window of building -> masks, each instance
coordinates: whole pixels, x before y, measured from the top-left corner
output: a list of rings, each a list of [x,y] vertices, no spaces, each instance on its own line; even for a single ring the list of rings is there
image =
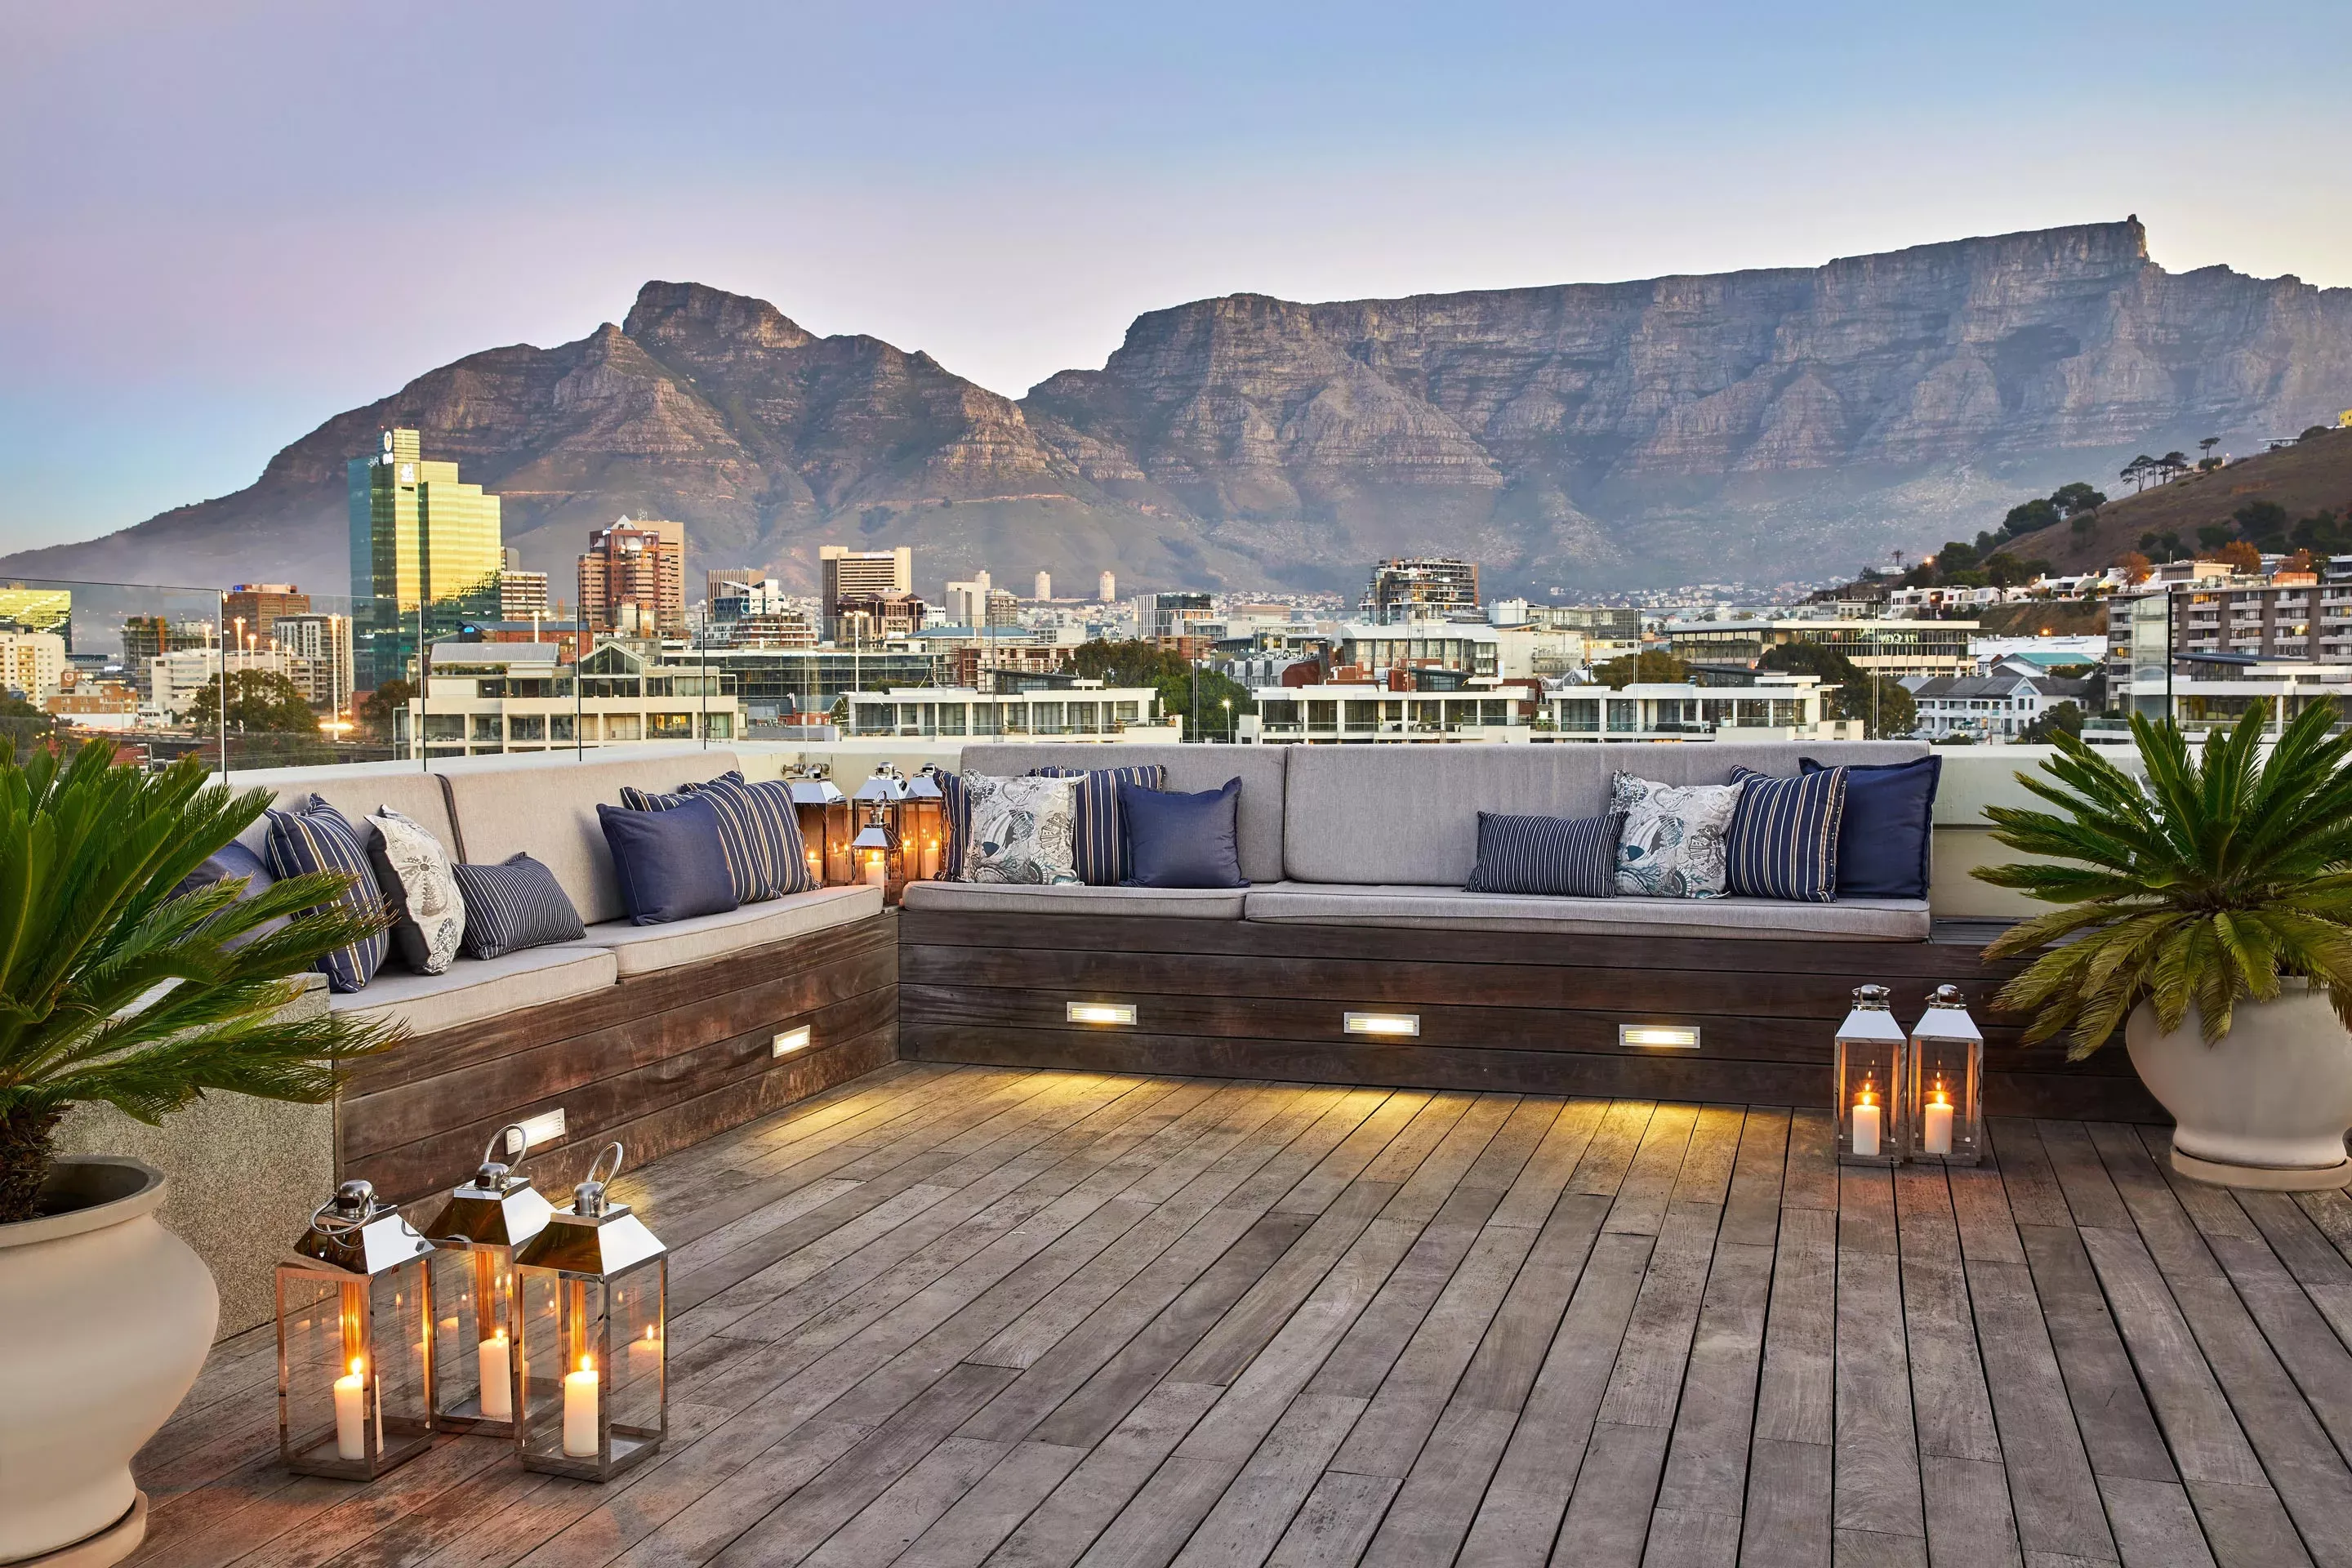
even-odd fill
[[[643,739],[640,716],[634,714],[609,714],[604,716],[604,740],[617,742],[634,742]]]
[[[547,724],[546,715],[510,715],[508,721],[509,739],[516,741],[540,742],[546,739]]]
[[[502,741],[500,730],[500,716],[495,713],[472,715],[470,723],[471,738],[474,742],[497,743]]]
[[[550,741],[571,742],[577,740],[576,716],[569,714],[556,714],[548,716],[549,736]]]
[[[688,713],[653,713],[646,717],[646,735],[648,739],[691,739],[694,734],[696,714]]]
[[[704,740],[709,741],[730,741],[733,737],[733,715],[730,713],[715,713],[705,716]]]

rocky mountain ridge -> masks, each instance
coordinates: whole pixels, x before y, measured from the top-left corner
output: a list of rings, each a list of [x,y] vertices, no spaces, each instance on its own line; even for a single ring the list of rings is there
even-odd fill
[[[1238,294],[1146,313],[1101,369],[1060,372],[1015,402],[871,336],[814,337],[766,302],[691,283],[648,282],[624,321],[555,348],[495,348],[428,373],[388,398],[339,416],[277,454],[255,485],[89,542],[0,558],[9,574],[209,582],[280,572],[339,591],[344,569],[343,462],[396,423],[504,498],[509,542],[564,585],[587,531],[624,512],[682,520],[699,565],[754,563],[813,587],[816,543],[914,544],[924,586],[987,564],[1007,581],[1043,566],[1073,584],[1110,568],[1126,586],[1353,587],[1377,554],[1436,550],[1481,559],[1494,585],[1533,590],[1827,575],[1985,526],[2011,500],[2133,450],[2292,432],[2352,405],[2352,292],[2210,268],[2173,275],[2148,260],[2144,229],[2130,220],[1937,244],[1797,268],[1313,304]]]

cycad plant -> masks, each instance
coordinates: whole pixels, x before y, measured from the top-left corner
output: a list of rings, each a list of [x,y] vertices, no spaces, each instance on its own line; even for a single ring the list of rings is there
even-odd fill
[[[54,1131],[73,1102],[105,1101],[150,1124],[213,1089],[309,1103],[331,1097],[343,1062],[390,1043],[389,1031],[331,1015],[299,1019],[281,1016],[320,956],[380,927],[381,913],[361,914],[336,901],[349,879],[331,873],[282,879],[250,900],[241,879],[174,897],[173,889],[262,813],[269,794],[206,784],[203,763],[192,756],[156,774],[114,766],[111,744],[94,741],[66,761],[37,752],[24,765],[0,761],[0,1224],[30,1217],[52,1158]]]
[[[2055,861],[1975,868],[1977,878],[2063,907],[2014,926],[1986,948],[1988,959],[2039,954],[1998,996],[2001,1009],[2032,1015],[2026,1044],[2066,1034],[2075,1060],[2095,1051],[2143,999],[2167,1031],[2179,1028],[2193,1005],[2209,1046],[2227,1036],[2237,1003],[2276,999],[2287,976],[2326,988],[2338,1016],[2352,1024],[2352,735],[2331,737],[2334,706],[2323,699],[2288,723],[2263,756],[2266,706],[2256,701],[2231,731],[2210,734],[2194,754],[2175,722],[2131,720],[2147,777],[2137,781],[2076,737],[2060,734],[2044,778],[2019,773],[2020,782],[2058,810],[1988,807],[1999,843]]]

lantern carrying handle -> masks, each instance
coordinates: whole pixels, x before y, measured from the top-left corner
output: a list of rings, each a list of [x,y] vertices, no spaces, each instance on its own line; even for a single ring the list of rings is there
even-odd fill
[[[331,1237],[346,1235],[360,1228],[375,1216],[377,1206],[372,1184],[356,1180],[341,1184],[334,1196],[314,1208],[310,1217],[309,1229],[321,1236]]]
[[[519,1165],[528,1157],[530,1148],[528,1130],[520,1122],[510,1122],[499,1129],[486,1146],[482,1162],[484,1166],[500,1163],[509,1168]],[[510,1134],[515,1147],[513,1159],[501,1162],[499,1157]]]
[[[625,1155],[624,1145],[616,1140],[600,1151],[592,1164],[585,1179],[590,1182],[596,1182],[607,1186],[618,1175]],[[601,1177],[597,1174],[609,1154],[612,1161],[612,1169]]]

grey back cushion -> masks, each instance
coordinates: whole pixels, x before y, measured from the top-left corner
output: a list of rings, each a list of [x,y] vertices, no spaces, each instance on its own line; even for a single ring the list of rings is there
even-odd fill
[[[297,810],[316,793],[361,830],[363,842],[371,835],[364,819],[388,807],[429,831],[454,863],[464,858],[439,773],[425,772],[412,763],[395,772],[365,764],[303,770],[276,770],[231,775],[230,784],[239,790],[258,783],[276,791],[275,809]],[[266,839],[266,817],[239,836],[239,841],[257,851]]]
[[[1214,791],[1234,777],[1242,779],[1238,814],[1238,848],[1243,877],[1253,882],[1278,881],[1283,876],[1286,754],[1300,748],[1259,745],[992,742],[974,742],[962,748],[960,772],[1009,777],[1045,767],[1093,769],[1158,764],[1166,769],[1166,788],[1178,793]]]
[[[468,863],[493,864],[522,852],[549,868],[586,924],[624,919],[626,910],[595,807],[600,803],[617,805],[625,784],[663,793],[739,768],[739,759],[731,750],[680,745],[663,754],[601,762],[593,749],[578,761],[561,753],[451,763],[444,772]]]
[[[1621,771],[1671,784],[1728,784],[1737,766],[1772,775],[1794,775],[1804,755],[1826,764],[1906,762],[1928,753],[1924,742],[1874,742],[1761,744],[1738,742],[1305,745],[1274,748],[1289,752],[1282,855],[1286,879],[1315,883],[1465,887],[1475,862],[1478,811],[1579,818],[1601,816],[1608,805],[1612,776]]]

